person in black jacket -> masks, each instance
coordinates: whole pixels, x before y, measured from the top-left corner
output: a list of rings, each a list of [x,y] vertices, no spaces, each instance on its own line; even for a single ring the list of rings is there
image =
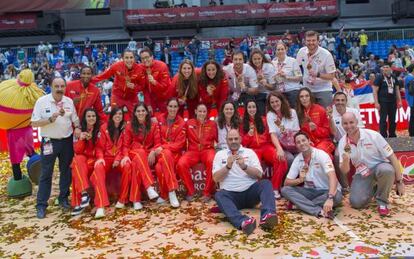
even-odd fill
[[[171,66],[172,58],[167,47],[166,46],[163,50],[163,54],[161,56],[161,61],[162,61],[168,66],[170,74],[172,74]]]

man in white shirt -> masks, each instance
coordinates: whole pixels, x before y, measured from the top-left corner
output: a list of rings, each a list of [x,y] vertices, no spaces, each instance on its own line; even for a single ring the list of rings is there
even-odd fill
[[[352,113],[347,112],[342,117],[342,125],[346,133],[341,139],[338,146],[340,161],[340,169],[343,174],[349,174],[351,162],[355,169],[355,173],[352,179],[350,194],[350,203],[352,207],[358,209],[366,207],[369,203],[374,195],[378,205],[378,211],[381,216],[387,216],[391,213],[388,207],[389,202],[388,198],[395,180],[398,195],[404,195],[405,189],[400,164],[391,147],[386,141],[378,132],[371,130],[358,128],[356,116]]]
[[[229,86],[230,94],[229,92],[230,99],[234,102],[244,103],[249,97],[255,99],[252,97],[258,93],[258,88],[257,77],[256,73],[253,68],[249,65],[244,63],[244,53],[240,51],[235,51],[232,56],[232,63],[224,67],[223,70],[227,73],[228,77]]]
[[[297,54],[297,61],[303,70],[303,86],[307,87],[311,90],[319,104],[326,108],[331,104],[332,98],[332,79],[334,79],[336,68],[332,54],[327,50],[319,46],[319,34],[314,31],[306,31],[305,37],[306,47],[302,47]]]
[[[268,230],[272,229],[277,223],[277,217],[272,185],[268,179],[257,181],[262,177],[263,171],[258,158],[254,151],[241,146],[241,138],[238,130],[232,128],[228,133],[227,138],[227,142],[229,149],[221,150],[216,153],[213,163],[213,178],[215,182],[219,183],[220,189],[215,195],[216,202],[221,211],[225,214],[233,226],[241,230],[248,235],[252,233],[256,227],[256,220],[252,217],[247,216],[240,213],[239,209],[246,208],[253,208],[259,203],[261,203],[261,216],[260,225],[263,229]]]
[[[131,38],[128,44],[128,49],[132,51],[134,54],[135,56],[137,53],[137,42],[132,38]]]
[[[41,172],[37,197],[37,216],[40,220],[45,217],[49,198],[51,193],[52,177],[55,162],[57,157],[59,160],[60,180],[59,184],[60,188],[60,193],[58,199],[60,206],[66,209],[70,209],[70,205],[68,201],[69,189],[71,182],[71,173],[70,166],[73,156],[73,141],[72,134],[74,125],[76,135],[80,135],[80,126],[78,117],[72,100],[68,97],[64,96],[66,84],[63,78],[55,78],[52,82],[51,93],[38,99],[33,110],[31,121],[33,127],[40,127],[40,134],[42,138],[41,149]]]
[[[311,215],[333,219],[333,208],[341,202],[342,198],[341,187],[339,186],[332,161],[327,153],[319,149],[311,147],[309,137],[303,132],[298,132],[295,136],[295,143],[300,153],[295,158],[285,181],[285,186],[281,189],[282,196],[288,200],[301,210]],[[303,184],[305,186],[299,186]]]

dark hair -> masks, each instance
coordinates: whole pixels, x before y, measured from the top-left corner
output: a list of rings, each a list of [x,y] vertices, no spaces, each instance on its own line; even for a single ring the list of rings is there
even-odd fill
[[[244,112],[243,121],[243,132],[246,133],[250,130],[250,120],[249,116],[250,116],[247,111],[248,104],[252,102],[255,103],[257,109],[257,104],[254,100],[250,99],[251,100],[247,100],[244,107],[245,108]],[[265,129],[264,124],[259,112],[257,111],[254,116],[254,124],[256,128],[258,133],[260,134],[264,133]]]
[[[266,58],[263,52],[259,49],[253,49],[250,55],[249,60],[249,65],[256,71],[258,68],[254,65],[253,61],[253,57],[255,54],[259,54],[262,58],[262,64],[263,62],[262,66],[265,63],[270,63]]]
[[[135,54],[133,50],[126,48],[122,53],[122,57],[124,57],[127,52],[132,53],[135,59]]]
[[[174,101],[178,103],[179,104],[178,98],[176,97],[172,97],[168,99],[166,103],[167,107],[168,105],[171,101]]]
[[[213,60],[209,60],[203,64],[201,71],[201,74],[199,80],[200,85],[206,88],[210,80],[210,79],[207,75],[207,66],[211,64],[215,66],[217,71],[215,76],[213,80],[212,78],[213,83],[215,86],[219,85],[219,84],[224,77],[224,73],[221,67],[217,62]]]
[[[270,98],[273,96],[277,98],[281,101],[281,111],[282,117],[289,119],[292,119],[292,114],[290,106],[285,96],[281,93],[277,91],[274,91],[270,92],[267,98],[266,103],[267,111],[270,112],[276,113],[271,106],[270,102]]]
[[[95,109],[91,108],[88,108],[84,111],[81,123],[81,128],[82,132],[86,132],[87,130],[87,125],[86,116],[87,112],[94,112],[96,117],[96,121],[93,127],[92,134],[92,141],[95,145],[97,137],[100,127],[100,118],[97,113]]]
[[[315,102],[315,98],[313,94],[312,93],[309,88],[305,87],[306,88],[301,88],[298,93],[297,97],[297,101],[296,108],[297,113],[300,124],[301,125],[303,124],[305,116],[304,112],[304,108],[301,103],[300,100],[300,96],[301,92],[306,91],[308,92],[310,96],[310,100],[311,104],[314,104]]]
[[[181,63],[178,70],[178,87],[177,91],[179,96],[184,96],[185,93],[188,86],[187,98],[190,99],[194,99],[198,94],[198,90],[197,79],[196,77],[194,64],[189,60],[188,59],[184,59]],[[186,64],[187,64],[191,66],[192,70],[192,72],[186,83],[183,75],[182,75],[181,71],[182,67]]]
[[[245,60],[245,56],[244,52],[240,51],[241,50],[238,50],[234,51],[231,57],[233,60],[234,56],[238,55],[242,55],[243,59],[244,62]]]
[[[109,117],[108,122],[108,132],[113,143],[115,143],[118,141],[119,137],[124,129],[124,125],[125,123],[124,118],[124,114],[122,109],[116,106],[114,107],[112,107]],[[119,126],[117,127],[116,128],[113,119],[113,118],[118,111],[121,111],[122,113],[122,119]]]
[[[84,66],[81,68],[79,73],[81,74],[84,69],[90,69],[92,74],[93,73],[95,72],[93,71],[92,67],[88,66],[84,65],[86,66]]]
[[[335,99],[336,96],[340,95],[344,95],[345,97],[346,102],[347,100],[347,95],[343,92],[339,92],[341,91],[337,92],[333,95],[333,99]]]
[[[134,107],[133,112],[133,114],[131,122],[131,124],[133,131],[134,134],[138,134],[141,129],[144,135],[145,136],[151,129],[151,116],[147,106],[143,103],[139,103]],[[147,114],[145,120],[145,125],[140,124],[135,114],[137,109],[140,107],[144,107],[144,108],[147,112]]]
[[[141,49],[140,54],[140,55],[145,52],[146,52],[151,56],[153,56],[153,52],[147,47],[145,47]]]
[[[298,131],[294,136],[294,141],[296,144],[296,138],[301,135],[305,136],[308,140],[310,139],[308,135],[308,134],[303,131]]]
[[[231,125],[231,128],[238,129],[240,125],[241,119],[239,113],[238,113],[236,104],[234,102],[227,100],[229,101],[226,101],[221,105],[217,120],[218,125],[220,129],[223,129],[225,125],[225,122],[224,109],[227,104],[231,104],[233,106],[234,110],[234,114],[231,119],[230,121]]]
[[[316,36],[318,41],[319,41],[319,33],[315,31],[310,30],[312,31],[306,31],[305,36],[305,40],[307,37],[311,37]]]
[[[414,64],[411,64],[406,68],[409,73],[412,73],[414,70]]]

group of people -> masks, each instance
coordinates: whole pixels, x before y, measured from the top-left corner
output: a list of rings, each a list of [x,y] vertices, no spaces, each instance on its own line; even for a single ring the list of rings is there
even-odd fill
[[[351,206],[361,208],[367,205],[375,193],[380,215],[389,216],[388,198],[395,180],[399,194],[404,194],[404,186],[398,161],[391,148],[379,133],[362,128],[359,112],[347,106],[348,95],[339,91],[332,97],[332,83],[336,69],[332,55],[319,45],[319,34],[309,30],[305,36],[306,46],[300,49],[296,59],[286,56],[286,44],[278,42],[276,57],[271,63],[266,60],[261,50],[253,50],[246,64],[243,52],[235,51],[232,56],[232,63],[223,67],[213,60],[207,61],[199,70],[188,59],[182,62],[176,75],[171,79],[166,64],[154,59],[152,50],[145,48],[139,54],[142,63],[136,64],[134,53],[127,49],[120,60],[99,75],[94,76],[90,67],[82,67],[79,80],[68,82],[61,78],[52,80],[52,93],[37,100],[32,117],[32,126],[41,127],[42,145],[42,168],[37,199],[37,216],[44,219],[50,192],[54,161],[58,158],[61,173],[59,203],[64,208],[73,207],[72,214],[79,215],[90,202],[89,186],[95,189],[94,204],[97,208],[95,218],[105,217],[105,207],[109,206],[105,177],[109,170],[118,170],[121,174],[121,185],[115,207],[122,208],[130,201],[136,210],[142,209],[141,192],[145,191],[149,199],[162,204],[168,199],[172,207],[181,206],[176,194],[179,178],[186,189],[186,201],[193,201],[196,194],[190,169],[199,162],[205,165],[206,182],[201,199],[205,203],[214,196],[218,206],[234,226],[249,234],[257,227],[255,219],[241,214],[239,209],[262,203],[260,225],[267,230],[277,223],[275,200],[283,196],[290,201],[291,208],[296,207],[312,215],[333,218],[333,208],[341,202],[343,189],[350,187]],[[94,83],[114,77],[109,117],[103,113],[98,90]],[[274,170],[271,180],[262,179],[264,162]],[[211,121],[209,114],[216,107],[218,111],[217,119]],[[71,205],[68,201],[69,188],[72,183]],[[139,92],[145,97],[142,103],[138,99]],[[155,179],[151,169],[155,169]],[[155,187],[158,182],[158,193]]]

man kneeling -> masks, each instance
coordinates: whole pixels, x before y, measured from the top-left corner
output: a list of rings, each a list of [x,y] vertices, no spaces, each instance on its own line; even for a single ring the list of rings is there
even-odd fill
[[[248,235],[252,233],[256,227],[256,220],[252,217],[246,215],[242,215],[239,210],[245,208],[253,208],[261,201],[261,216],[260,225],[263,229],[268,230],[272,229],[277,223],[277,217],[272,185],[268,179],[257,181],[262,177],[263,171],[259,159],[253,150],[241,146],[241,138],[237,130],[233,129],[227,133],[227,142],[229,149],[222,150],[216,153],[213,164],[213,177],[214,181],[220,184],[220,190],[214,195],[219,208],[227,217],[233,226],[241,230]]]
[[[319,217],[324,217],[333,219],[333,207],[339,204],[342,199],[341,187],[339,186],[332,161],[327,153],[319,149],[310,146],[309,137],[303,132],[299,132],[295,134],[294,139],[297,149],[300,153],[296,157],[293,162],[285,181],[285,186],[281,191],[283,196],[301,210],[309,214]],[[303,186],[298,186],[303,184]]]

